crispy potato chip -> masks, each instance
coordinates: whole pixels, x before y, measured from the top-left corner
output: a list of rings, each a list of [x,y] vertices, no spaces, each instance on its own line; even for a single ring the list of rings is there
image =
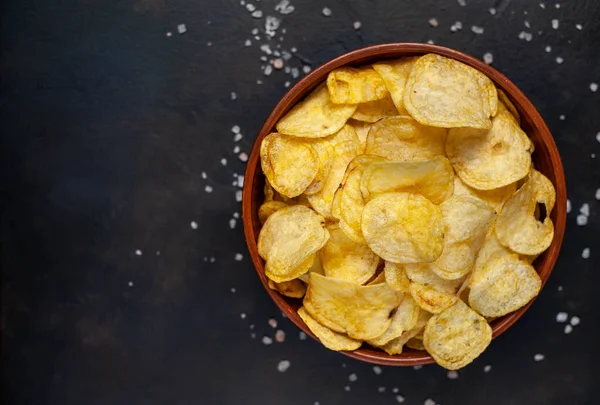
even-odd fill
[[[470,187],[463,183],[459,176],[454,176],[454,195],[471,195],[484,201],[494,208],[496,213],[500,213],[504,203],[517,191],[517,183],[512,183],[506,186],[495,189],[487,190],[478,190]]]
[[[512,254],[513,252],[500,243],[495,232],[495,221],[490,224],[490,225],[483,244],[477,255],[473,272],[473,274],[480,270],[491,260],[500,257]]]
[[[271,133],[262,140],[260,152],[262,169],[273,188],[283,195],[292,198],[301,194],[314,180],[319,167],[318,155],[311,146],[292,138],[283,136],[276,133]]]
[[[385,280],[391,288],[397,291],[404,292],[409,292],[410,281],[405,271],[404,266],[392,262],[386,261],[384,269]]]
[[[297,312],[303,321],[325,347],[331,350],[338,351],[350,351],[358,349],[362,345],[362,341],[353,339],[343,334],[338,333],[322,325],[309,314],[304,307],[300,307]]]
[[[414,64],[406,84],[403,96],[404,106],[411,116],[424,125],[447,128],[466,127],[489,129],[492,125],[490,117],[496,115],[498,101],[496,88],[491,80],[481,72],[460,62],[434,54],[429,54],[419,58]]]
[[[381,335],[373,339],[366,341],[373,346],[382,346],[394,339],[400,336],[404,332],[414,328],[419,318],[420,310],[419,306],[415,302],[409,295],[405,295],[392,318],[392,322],[386,331]]]
[[[378,256],[371,251],[367,245],[354,242],[349,238],[336,225],[328,228],[331,237],[319,253],[326,276],[338,278],[360,284],[367,282],[375,273],[380,260]]]
[[[385,277],[385,273],[382,271],[378,272],[380,273],[376,273],[376,274],[372,279],[372,280],[367,282],[366,285],[371,285],[385,283],[386,281]]]
[[[435,314],[439,313],[454,304],[458,298],[457,295],[438,291],[433,286],[415,283],[411,283],[409,289],[411,295],[419,307],[428,312]]]
[[[451,280],[461,278],[472,270],[477,253],[483,244],[490,225],[494,219],[495,213],[491,206],[485,202],[475,197],[467,195],[458,195],[450,198],[440,205],[445,230],[444,249],[442,255],[436,260],[434,270],[438,276]]]
[[[334,154],[334,150],[330,143],[323,139],[320,139],[309,143],[316,153],[318,158],[318,169],[315,177],[311,184],[305,189],[304,194],[309,195],[314,194],[323,188],[330,171]]]
[[[355,104],[368,102],[382,99],[389,94],[382,79],[377,72],[370,67],[359,68],[343,67],[334,70],[328,74],[327,81],[327,86],[331,101],[337,104]]]
[[[413,66],[418,57],[408,57],[390,61],[379,62],[373,65],[373,67],[382,78],[392,98],[397,110],[401,113],[405,112],[403,97],[406,83]]]
[[[278,201],[269,201],[262,204],[259,209],[258,214],[259,219],[262,225],[264,224],[269,216],[273,213],[280,209],[288,206],[286,203]]]
[[[432,316],[427,323],[424,333],[423,342],[425,347],[440,366],[451,370],[459,369],[470,363],[484,351],[491,341],[492,335],[492,330],[485,319],[479,315],[459,299],[456,303],[439,314]]]
[[[381,347],[386,352],[391,355],[401,354],[403,350],[403,347],[409,340],[422,333],[423,329],[432,315],[425,311],[420,311],[418,319],[416,325],[411,329],[403,333],[398,337],[390,341]]]
[[[548,178],[533,168],[526,182],[504,205],[503,209],[497,220],[495,231],[500,242],[515,252],[526,255],[535,255],[541,253],[549,247],[554,237],[554,228],[553,223],[549,215],[554,207],[556,196],[554,187]],[[537,204],[543,204],[546,213],[545,218],[536,219],[534,215]]]
[[[282,274],[282,273],[276,270],[272,272],[270,262],[266,262],[265,267],[265,275],[272,281],[276,283],[282,283],[290,281],[295,279],[300,278],[309,271],[313,264],[316,258],[317,254],[313,253],[297,266],[293,268]]]
[[[514,105],[510,100],[504,91],[498,88],[497,89],[498,99],[503,105],[508,110],[519,125],[520,125],[520,116],[518,112],[518,111]]]
[[[435,204],[439,204],[452,196],[454,188],[454,172],[448,160],[442,156],[436,156],[429,160],[424,160],[400,162],[377,162],[369,164],[364,170],[361,179],[360,187],[363,198],[368,201],[374,194],[392,192],[403,192],[419,194],[426,198]]]
[[[267,179],[265,179],[265,183],[263,188],[263,192],[265,197],[264,201],[265,203],[268,202],[273,201],[274,197],[274,191]]]
[[[266,262],[266,267],[272,275],[279,277],[279,279],[272,278],[275,282],[287,281],[298,277],[301,273],[284,281],[280,278],[286,278],[311,255],[324,246],[329,237],[329,233],[324,227],[324,219],[309,208],[299,205],[283,208],[270,215],[261,230],[258,239],[258,251],[260,255]]]
[[[288,281],[280,283],[276,283],[269,279],[268,284],[269,288],[276,291],[285,296],[293,298],[302,298],[305,294],[306,288],[303,282],[298,279],[295,279]]]
[[[484,317],[497,317],[505,315],[518,309],[525,305],[539,293],[542,282],[535,270],[530,264],[522,260],[515,254],[509,254],[487,262],[483,269],[474,273],[470,283],[470,290],[468,298],[470,307]]]
[[[368,133],[372,125],[369,123],[352,120],[349,124],[355,129],[357,136],[359,140],[359,154],[364,154],[365,152],[366,144]]]
[[[456,172],[464,183],[474,188],[482,190],[490,190],[506,186],[519,180],[526,176],[531,166],[531,154],[534,145],[501,103],[497,114],[493,119],[493,126],[488,130],[468,128],[457,128],[449,130],[446,146],[447,155]]]
[[[435,263],[414,263],[401,265],[404,271],[411,282],[423,285],[430,286],[440,292],[455,295],[463,282],[463,279],[449,280],[443,279],[437,275],[437,271]]]
[[[398,116],[392,117],[384,118],[372,125],[367,137],[366,149],[365,150],[367,154],[379,155],[391,160],[399,161],[418,160],[429,159],[439,155],[445,155],[444,148],[447,130],[443,128],[427,127],[420,124],[409,116]]]
[[[405,345],[410,348],[414,350],[424,351],[426,350],[424,345],[422,339],[418,339],[417,337],[413,337],[407,341]]]
[[[364,286],[340,279],[326,277],[311,272],[309,286],[304,301],[304,307],[319,323],[341,333],[346,333],[352,338],[365,340],[374,338],[384,333],[391,323],[392,312],[400,303],[401,299],[396,292],[385,284],[379,284]]]
[[[355,120],[370,123],[374,123],[385,117],[389,117],[398,115],[398,111],[396,108],[390,95],[388,93],[384,98],[359,104],[351,118]]]
[[[443,249],[443,227],[441,213],[438,207],[421,195],[406,193],[387,193],[376,197],[364,206],[362,218],[362,233],[368,245],[374,252],[385,260],[398,263],[432,262],[439,257]]]
[[[323,84],[318,87],[302,101],[295,105],[276,125],[277,131],[282,134],[292,136],[310,138],[320,138],[328,136],[338,132],[352,115],[356,109],[356,105],[338,104],[334,104],[330,99],[329,93],[326,85]]]
[[[317,253],[313,255],[315,256],[314,260],[308,271],[298,277],[301,281],[307,284],[309,283],[309,281],[310,273],[314,272],[323,275],[325,274],[320,257],[320,256],[317,251]]]

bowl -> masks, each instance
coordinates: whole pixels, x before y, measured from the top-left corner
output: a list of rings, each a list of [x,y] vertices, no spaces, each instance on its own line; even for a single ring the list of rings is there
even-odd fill
[[[297,314],[297,310],[302,304],[302,300],[285,297],[268,287],[264,269],[264,260],[258,255],[257,241],[261,225],[258,216],[258,210],[264,198],[263,189],[265,179],[260,166],[260,145],[264,137],[273,131],[278,120],[318,85],[326,80],[328,73],[337,68],[348,65],[355,66],[382,60],[433,53],[457,60],[479,70],[490,78],[497,86],[505,92],[516,107],[521,117],[521,126],[535,144],[535,151],[532,156],[536,169],[543,173],[555,186],[557,194],[555,209],[549,214],[555,225],[554,238],[549,248],[537,258],[533,264],[541,278],[543,287],[548,279],[557,259],[564,235],[566,220],[566,186],[563,168],[557,147],[547,126],[537,110],[517,86],[492,67],[471,56],[455,50],[435,45],[416,43],[389,43],[370,46],[349,52],[333,59],[321,65],[293,86],[277,104],[263,125],[251,151],[247,165],[243,190],[242,211],[245,236],[251,258],[260,279],[267,292],[285,315],[303,331],[315,339],[317,339]],[[418,351],[406,348],[402,354],[391,356],[381,350],[372,348],[365,343],[360,349],[341,353],[356,359],[380,365],[409,366],[428,364],[435,361],[426,351]],[[494,337],[499,336],[518,320],[531,305],[533,301],[516,311],[491,322]]]

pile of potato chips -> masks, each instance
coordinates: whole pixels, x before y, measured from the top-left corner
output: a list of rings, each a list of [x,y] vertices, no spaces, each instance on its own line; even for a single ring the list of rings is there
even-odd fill
[[[276,125],[277,131],[264,138],[260,151],[262,169],[266,177],[265,200],[258,213],[263,226],[259,236],[258,247],[271,288],[289,297],[304,298],[298,314],[324,345],[333,350],[355,350],[365,342],[392,355],[401,354],[404,346],[429,352],[439,365],[456,370],[472,362],[490,343],[493,331],[487,322],[521,308],[539,293],[542,283],[531,262],[552,243],[554,228],[549,215],[555,203],[555,189],[549,180],[532,166],[533,144],[521,128],[517,110],[488,77],[470,66],[435,54],[380,62],[359,68],[345,67],[332,71],[325,82],[289,111]]]

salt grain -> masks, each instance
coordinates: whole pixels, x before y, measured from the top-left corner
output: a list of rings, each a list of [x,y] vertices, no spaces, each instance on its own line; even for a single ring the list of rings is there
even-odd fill
[[[241,313],[240,316],[241,319],[245,319],[247,315],[245,313]]]
[[[556,321],[560,323],[562,323],[566,322],[568,318],[568,314],[565,312],[558,312],[556,316]]]
[[[347,385],[344,387],[344,389],[347,393],[348,392],[351,390],[351,387]]]
[[[377,375],[378,375],[382,374],[382,370],[381,367],[378,366],[374,366],[373,368],[373,372]]]
[[[157,257],[158,256],[161,254],[160,250],[157,250],[156,253]]]
[[[279,343],[281,343],[285,341],[285,332],[282,330],[277,330],[275,334],[275,341]]]
[[[467,5],[466,0],[457,0],[457,1],[459,5],[464,7],[465,6]]]
[[[307,74],[308,73],[311,71],[311,67],[307,65],[304,65],[302,68],[303,73]]]
[[[572,326],[576,326],[580,324],[580,318],[576,316],[573,316],[570,321],[570,323]]]
[[[278,70],[282,69],[284,67],[284,63],[283,59],[279,58],[275,59],[272,62],[273,67]]]
[[[386,387],[382,386],[379,386],[378,388],[378,392],[381,393],[385,392],[386,391]]]
[[[552,28],[556,30],[557,29],[559,28],[559,21],[557,19],[553,19],[551,22]]]
[[[395,386],[392,390],[393,393],[398,393],[399,391],[400,390],[396,387]]]
[[[241,149],[240,148],[237,144],[233,149],[233,153],[235,154],[239,153]]]
[[[243,44],[247,47],[251,46],[252,43],[250,39],[246,39],[245,43]]]
[[[600,188],[596,190],[595,196],[596,200],[600,200]]]
[[[436,402],[433,400],[429,398],[428,398],[424,401],[424,405],[436,405]]]
[[[533,34],[528,32],[522,31],[518,34],[518,38],[522,40],[527,40],[525,41],[530,42],[533,38]]]
[[[578,30],[582,30],[583,26],[580,24],[575,24],[576,29]]]
[[[397,402],[400,403],[404,403],[405,399],[402,395],[396,395],[396,397],[395,397]]]
[[[240,134],[236,134],[234,137],[234,142],[239,142],[243,137],[244,136]]]
[[[227,164],[227,160],[226,158],[222,158],[220,161],[223,166],[226,166]]]
[[[141,256],[142,255],[142,251],[138,249],[139,250],[135,250],[135,254],[138,256]]]
[[[185,24],[179,24],[177,27],[178,32],[179,34],[183,34],[188,31]]]
[[[266,76],[269,76],[273,71],[273,67],[271,65],[267,65],[264,70],[263,74]]]
[[[474,33],[479,35],[484,33],[484,28],[482,27],[473,25],[471,28],[471,31]]]
[[[235,261],[242,261],[243,259],[243,255],[239,253],[236,253],[234,257]]]
[[[566,206],[567,213],[570,213],[572,208],[571,203],[569,199],[567,199],[567,208]]]
[[[360,29],[362,25],[360,21],[355,21],[353,24],[353,28],[356,30],[359,30]]]
[[[488,52],[483,55],[483,61],[487,64],[489,65],[493,63],[493,55],[489,52]]]
[[[267,336],[263,336],[263,338],[261,340],[264,345],[271,345],[273,342],[272,338],[271,338]]]
[[[356,382],[358,378],[356,374],[355,373],[351,373],[348,378],[350,382]]]
[[[491,15],[496,15],[497,11],[495,8],[491,8],[490,7],[489,12]]]
[[[447,372],[447,378],[453,380],[457,379],[459,377],[458,372],[454,370],[451,370]]]
[[[305,333],[301,331],[299,333],[299,340],[306,340],[307,336],[306,333]]]
[[[456,32],[460,30],[462,30],[463,26],[461,21],[457,21],[450,27],[450,31],[452,32]]]
[[[434,44],[434,41],[430,39],[430,40],[427,41],[428,44]]]
[[[171,32],[167,32],[166,35],[167,37],[171,37],[172,35],[172,33]]]
[[[531,28],[529,21],[525,20],[524,22],[524,26],[527,28]]]
[[[232,125],[231,132],[235,134],[236,134],[240,133],[241,129],[239,125],[234,125],[233,127]]]
[[[571,333],[573,329],[572,325],[568,324],[566,326],[565,324],[564,332],[565,334],[569,334]]]
[[[242,200],[242,192],[241,190],[237,190],[235,193],[235,199],[237,202],[241,202]]]
[[[239,175],[237,179],[238,187],[243,187],[244,183],[244,177],[243,175]]]
[[[237,93],[235,92],[231,92],[230,96],[231,100],[236,100],[237,98]]]
[[[545,356],[543,354],[537,353],[539,354],[535,354],[533,358],[534,358],[534,361],[539,362],[543,360],[544,360]]]
[[[238,212],[234,212],[233,215],[233,217],[237,219],[238,217],[239,219],[239,213]]]
[[[562,122],[563,121],[566,119],[566,116],[561,114],[560,116],[559,114],[559,118]]]
[[[328,17],[332,15],[332,11],[328,7],[324,7],[322,10],[322,12],[323,16],[324,16]]]
[[[559,291],[563,291],[563,286],[561,286],[559,285],[557,289]]]
[[[190,225],[192,229],[196,229],[198,228],[198,224],[194,221],[192,221],[191,220]]]
[[[232,218],[229,221],[229,223],[230,229],[234,229],[236,226],[236,219]]]
[[[584,248],[582,252],[582,255],[581,255],[583,259],[588,259],[590,256],[590,249],[588,248]]]
[[[209,261],[211,262],[209,263],[214,263],[216,261],[215,257],[210,257]]]
[[[596,92],[598,89],[598,84],[594,82],[592,82],[589,87],[592,92]]]
[[[430,26],[435,27],[437,27],[439,24],[437,19],[435,18],[430,18],[428,21],[430,25]]]
[[[236,293],[236,289],[235,288],[231,288],[230,290],[232,294],[235,294]]]
[[[580,208],[579,212],[584,215],[587,216],[591,215],[590,214],[590,210],[589,205],[588,203],[584,203]]]
[[[290,86],[290,82],[288,81],[287,80],[284,84],[284,87],[288,88]]]
[[[268,36],[273,37],[278,29],[279,29],[281,20],[276,17],[272,16],[267,16],[265,20],[265,31]]]
[[[239,157],[239,160],[243,162],[247,162],[248,158],[248,156],[245,152],[241,152],[243,153],[240,153],[238,157]]]
[[[549,53],[550,53],[552,49],[551,46],[546,46],[545,49],[546,52]]]
[[[557,64],[561,64],[565,61],[564,60],[563,58],[559,56],[560,57],[556,57],[556,62]]]
[[[256,337],[256,333],[251,333],[250,335],[252,339],[255,339]]]
[[[290,361],[286,360],[283,360],[279,362],[277,368],[279,372],[285,372],[290,366],[291,365]]]
[[[133,287],[133,282],[131,281],[129,281],[128,284],[129,287]]]
[[[246,9],[250,12],[252,12],[256,10],[256,8],[253,4],[249,3],[247,4],[246,5]]]
[[[291,5],[289,0],[281,0],[275,7],[275,11],[278,11],[279,13],[284,15],[291,14],[295,9],[293,5]]]
[[[255,10],[251,15],[253,18],[258,19],[262,18],[263,14],[264,13],[260,10]]]
[[[208,193],[212,193],[213,189],[213,187],[209,185],[206,185],[205,188],[205,192]]]
[[[277,323],[276,319],[272,318],[271,317],[268,321],[268,323],[272,328],[276,328],[277,327]]]
[[[492,366],[490,365],[485,365],[483,370],[484,370],[485,373],[489,373],[491,370]]]
[[[423,368],[423,366],[421,365],[417,365],[413,366],[414,371],[415,370],[419,370]]]
[[[600,141],[600,133],[599,131],[596,135],[596,139],[599,143]]]

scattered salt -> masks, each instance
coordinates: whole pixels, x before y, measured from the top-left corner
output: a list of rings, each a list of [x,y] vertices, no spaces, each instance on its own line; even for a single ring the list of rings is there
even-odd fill
[[[206,185],[205,188],[205,192],[207,193],[211,193],[213,191],[213,187],[209,185]]]
[[[198,229],[198,225],[195,221],[191,221],[190,224],[191,228],[194,229]]]
[[[278,70],[282,69],[284,67],[284,63],[283,59],[279,58],[275,59],[272,62],[273,67]]]
[[[237,98],[237,93],[235,92],[231,92],[230,96],[231,100],[236,100]]]
[[[457,0],[457,1],[459,5],[464,7],[465,6],[467,5],[466,0]]]
[[[528,32],[522,31],[521,31],[518,36],[518,38],[522,40],[527,40],[525,41],[530,42],[533,38],[533,34]]]
[[[360,29],[362,25],[360,21],[355,21],[353,24],[353,28],[356,30],[359,30]]]
[[[572,208],[571,203],[569,199],[567,199],[567,208],[566,206],[567,213],[570,213]]]
[[[482,27],[473,25],[471,28],[471,31],[474,33],[479,35],[484,33],[484,28]]]
[[[248,156],[245,152],[241,152],[243,153],[240,153],[238,157],[239,157],[239,160],[243,162],[247,162],[248,158]]]
[[[575,24],[576,29],[578,30],[582,30],[583,26],[580,24]]]
[[[560,57],[556,57],[556,62],[557,64],[561,64],[565,61],[564,60],[563,58],[559,56]]]
[[[584,203],[580,208],[579,212],[584,215],[587,216],[591,215],[590,214],[590,210],[589,205],[588,203]]]
[[[493,57],[492,53],[488,52],[483,55],[483,61],[488,65],[493,63]]]
[[[324,7],[322,10],[322,12],[323,16],[324,16],[328,17],[332,15],[332,11],[328,7]]]
[[[137,256],[141,256],[142,255],[142,251],[138,249],[136,251],[135,249],[135,253]]]
[[[291,14],[295,9],[293,5],[291,5],[289,0],[281,0],[275,7],[275,11],[277,11],[281,14],[284,15]]]
[[[279,372],[284,372],[290,367],[291,363],[287,360],[283,360],[279,362],[277,368]]]
[[[161,254],[160,250],[157,250],[156,253],[157,257],[158,256]]]
[[[413,366],[414,371],[415,370],[419,370],[423,368],[423,366],[421,365],[417,365]]]
[[[226,166],[227,164],[227,160],[226,158],[222,158],[220,161],[223,166]]]
[[[378,366],[374,366],[373,368],[373,372],[377,375],[378,375],[382,374],[382,370],[381,367]]]
[[[566,119],[566,116],[561,114],[560,116],[559,114],[559,118],[562,122],[563,121]]]
[[[177,27],[178,32],[179,34],[183,34],[188,31],[185,24],[179,24]]]
[[[276,319],[272,318],[271,317],[268,321],[268,323],[272,328],[276,328],[277,327],[277,323]]]
[[[447,372],[447,378],[453,380],[457,379],[459,377],[458,372],[454,370],[451,370]]]
[[[258,19],[262,18],[263,14],[264,13],[260,10],[257,10],[255,11],[250,15],[254,18]]]
[[[483,370],[484,370],[485,373],[489,373],[491,370],[492,366],[490,365],[485,365]]]
[[[378,392],[381,393],[385,392],[386,391],[386,387],[382,386],[379,386],[378,388]]]
[[[424,401],[424,405],[436,405],[436,402],[432,399],[428,398]]]
[[[351,373],[348,378],[350,382],[356,382],[358,378],[356,374],[355,373]]]
[[[600,188],[598,188],[595,193],[595,196],[596,200],[600,200]]]
[[[240,148],[237,144],[233,149],[233,153],[235,154],[239,153],[241,149]]]
[[[243,255],[239,253],[236,253],[234,257],[235,261],[242,261],[243,259]]]
[[[534,358],[534,361],[539,362],[543,360],[544,360],[545,356],[543,354],[537,353],[539,354],[535,354],[533,358]]]
[[[551,46],[546,46],[545,49],[546,52],[549,53],[550,53],[552,49]]]
[[[400,390],[396,387],[395,386],[392,390],[393,393],[398,393],[399,391]]]
[[[241,319],[245,319],[246,318],[246,314],[245,313],[241,313],[240,315]]]
[[[234,142],[239,142],[243,137],[244,136],[240,134],[236,134],[234,137]]]
[[[264,70],[263,74],[266,76],[269,76],[273,71],[273,66],[271,65],[267,65]]]
[[[240,217],[238,212],[234,212],[233,215],[234,218],[238,219]]]
[[[240,188],[243,187],[244,183],[244,177],[245,176],[241,175],[239,177],[238,175],[237,181],[238,185]]]
[[[251,42],[252,43],[250,39],[246,39],[245,43],[243,44],[247,47],[251,46]]]
[[[590,256],[590,248],[586,248],[588,247],[584,248],[581,255],[583,259],[588,259]]]
[[[276,342],[281,343],[285,341],[285,332],[282,330],[277,330],[275,334],[275,338]]]
[[[529,21],[525,20],[524,22],[524,26],[527,28],[531,28]]]
[[[568,314],[565,312],[558,312],[556,316],[556,321],[560,323],[562,323],[566,322],[568,318]]]
[[[456,32],[460,30],[462,30],[463,26],[461,21],[457,21],[450,27],[450,31],[452,32]]]
[[[271,345],[273,343],[273,339],[267,336],[263,336],[263,338],[261,340],[264,345]]]
[[[236,288],[231,287],[233,288],[230,289],[231,293],[235,294],[236,292]]]
[[[129,287],[133,287],[133,282],[131,281],[129,281],[128,284]]]
[[[553,29],[555,29],[555,30],[559,28],[559,21],[556,19],[552,19],[551,24]]]
[[[236,219],[232,218],[229,221],[229,225],[231,229],[234,229],[236,226]]]
[[[598,84],[594,82],[592,82],[589,87],[592,92],[596,92],[598,89]]]
[[[237,190],[235,193],[235,199],[237,202],[241,202],[242,200],[242,192],[241,190]]]
[[[566,334],[570,334],[572,332],[573,328],[573,326],[569,324],[567,324],[566,326],[565,324],[564,333]]]
[[[302,68],[303,73],[307,74],[308,73],[311,71],[311,67],[307,65],[304,65]]]
[[[232,125],[231,132],[235,134],[236,134],[240,133],[241,129],[239,125],[234,125],[233,127]]]
[[[491,8],[490,7],[489,12],[491,15],[496,15],[497,11],[495,8]]]
[[[580,324],[580,318],[576,316],[573,316],[570,321],[570,323],[572,326],[576,326]]]
[[[209,263],[214,263],[216,261],[215,257],[210,257],[209,261],[211,262]]]
[[[299,333],[299,340],[306,340],[307,336],[306,333],[305,333],[301,331]]]
[[[403,403],[405,400],[405,398],[401,395],[396,395],[396,397],[395,397],[397,402],[399,403]]]

